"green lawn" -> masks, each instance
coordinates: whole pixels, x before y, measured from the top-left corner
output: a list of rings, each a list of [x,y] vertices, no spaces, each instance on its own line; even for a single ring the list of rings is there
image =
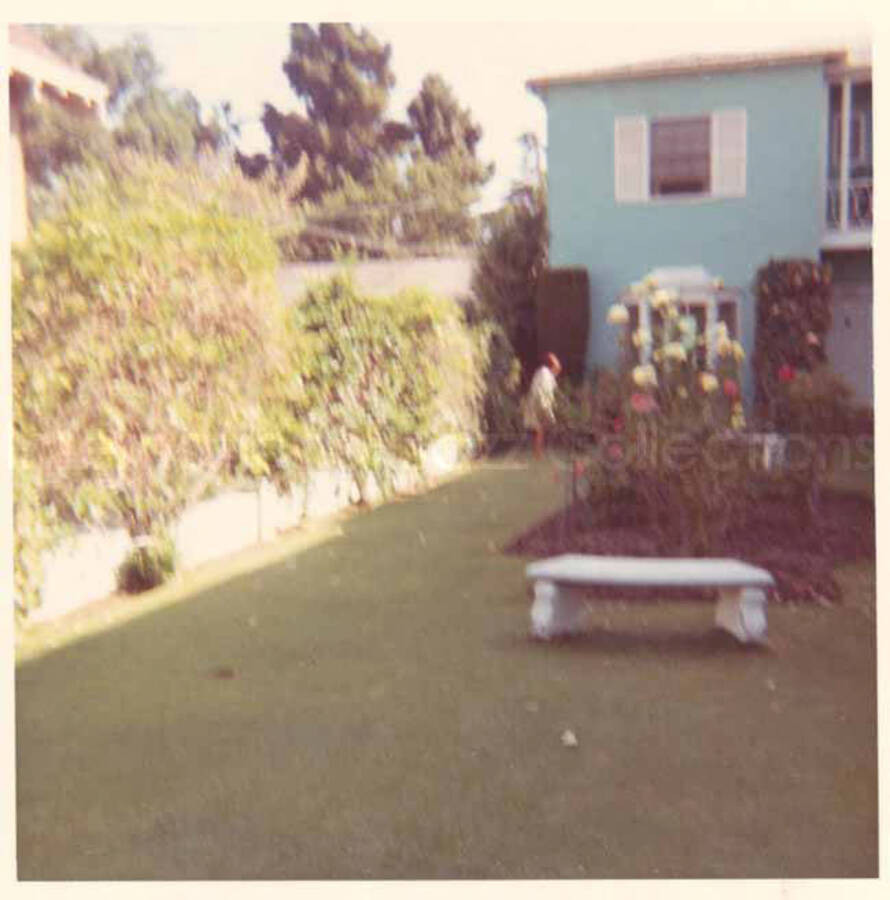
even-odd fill
[[[705,603],[596,607],[587,637],[549,645],[529,640],[524,561],[499,554],[500,544],[559,503],[549,464],[486,464],[428,494],[351,517],[314,541],[287,540],[257,568],[231,572],[228,580],[128,601],[147,612],[19,662],[16,678],[18,861],[21,879],[238,879],[499,877],[852,877],[877,875],[876,665],[873,564],[858,564],[842,571],[848,601],[841,607],[770,607],[771,650],[745,650],[711,628],[713,608]],[[561,745],[565,728],[577,735],[578,747]]]

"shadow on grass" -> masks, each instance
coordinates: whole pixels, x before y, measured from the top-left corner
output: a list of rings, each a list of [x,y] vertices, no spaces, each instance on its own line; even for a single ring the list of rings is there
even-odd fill
[[[665,629],[648,629],[644,631],[616,630],[592,626],[582,633],[545,640],[536,638],[530,634],[509,636],[493,639],[488,643],[493,649],[527,650],[537,653],[557,652],[568,655],[616,655],[639,654],[645,656],[659,655],[684,656],[690,658],[707,658],[721,656],[770,656],[775,653],[769,644],[743,644],[726,632],[716,628],[698,632],[681,632]]]

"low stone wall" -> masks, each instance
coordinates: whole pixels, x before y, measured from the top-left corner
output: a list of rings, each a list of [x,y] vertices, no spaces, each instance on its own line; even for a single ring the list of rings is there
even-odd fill
[[[180,569],[187,570],[206,562],[224,557],[247,547],[274,539],[279,533],[305,522],[330,516],[361,501],[375,503],[381,499],[380,487],[370,477],[360,492],[352,477],[344,471],[328,469],[309,472],[305,484],[294,486],[286,495],[280,495],[271,483],[264,481],[251,489],[225,491],[186,510],[172,527]],[[48,621],[110,594],[116,589],[116,571],[131,549],[131,539],[124,529],[89,529],[80,532],[44,554],[41,605],[29,613],[28,621]],[[420,471],[404,462],[393,466],[393,486],[398,493],[410,493],[453,470],[461,460],[464,442],[459,436],[449,435],[438,440],[423,453]]]

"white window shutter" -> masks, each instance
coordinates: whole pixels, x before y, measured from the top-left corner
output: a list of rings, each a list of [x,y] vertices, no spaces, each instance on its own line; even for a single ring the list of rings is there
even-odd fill
[[[649,195],[648,123],[644,116],[628,116],[615,118],[614,156],[615,174],[615,198],[617,202],[638,202],[646,200]]]
[[[727,197],[742,197],[746,195],[747,143],[747,118],[745,109],[716,111],[712,116],[711,125],[711,191],[713,195]]]

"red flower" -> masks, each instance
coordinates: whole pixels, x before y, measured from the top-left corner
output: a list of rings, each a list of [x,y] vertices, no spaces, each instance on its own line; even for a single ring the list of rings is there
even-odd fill
[[[621,445],[617,443],[610,443],[607,446],[607,454],[612,461],[619,462],[623,457],[623,449]]]
[[[734,379],[726,378],[723,383],[723,389],[724,393],[728,398],[733,399],[737,398],[739,395],[739,385]]]
[[[652,395],[636,392],[630,398],[631,406],[636,413],[647,414],[653,412],[656,408],[656,403]]]
[[[614,432],[619,433],[623,430],[624,424],[622,417],[619,416],[614,418],[612,423]]]
[[[795,370],[787,363],[782,365],[778,371],[779,380],[783,382],[789,382],[793,380],[795,376]]]

